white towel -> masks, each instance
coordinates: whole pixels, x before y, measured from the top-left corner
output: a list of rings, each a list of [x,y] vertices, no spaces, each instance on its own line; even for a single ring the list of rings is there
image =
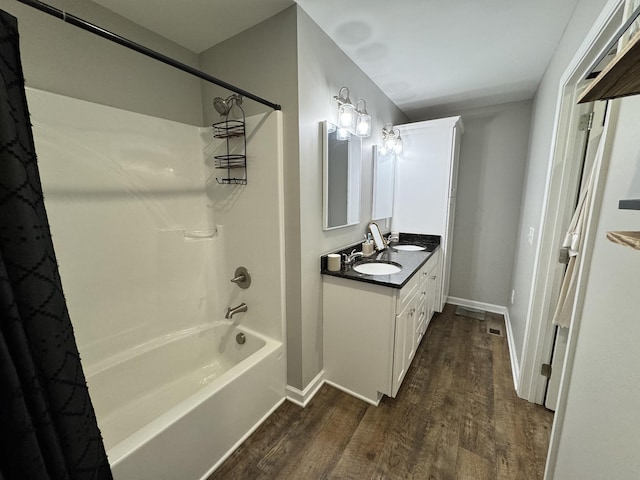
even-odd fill
[[[587,217],[591,208],[595,178],[595,172],[603,153],[603,146],[604,142],[600,141],[598,145],[595,159],[586,184],[581,194],[562,246],[569,248],[569,262],[564,276],[558,301],[553,317],[552,323],[561,327],[569,328],[571,321],[577,286],[578,268],[578,262],[583,245],[586,231]]]

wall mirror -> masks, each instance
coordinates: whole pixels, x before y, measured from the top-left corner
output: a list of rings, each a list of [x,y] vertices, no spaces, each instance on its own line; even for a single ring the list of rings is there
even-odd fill
[[[390,150],[386,150],[374,145],[373,148],[373,191],[372,214],[373,221],[392,217],[395,179],[395,171],[396,155]]]
[[[358,224],[360,212],[361,153],[362,144],[359,137],[346,133],[344,139],[340,139],[338,128],[326,120],[323,124],[323,229],[328,230]]]

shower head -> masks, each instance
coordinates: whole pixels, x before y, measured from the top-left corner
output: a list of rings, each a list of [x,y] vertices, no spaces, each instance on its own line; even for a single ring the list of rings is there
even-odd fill
[[[241,95],[233,94],[226,99],[219,97],[215,97],[213,101],[214,107],[218,113],[222,116],[228,115],[235,102],[236,105],[241,105],[243,100]]]
[[[222,116],[227,115],[229,110],[227,104],[226,100],[225,100],[220,97],[216,97],[213,102],[214,107],[217,112]]]

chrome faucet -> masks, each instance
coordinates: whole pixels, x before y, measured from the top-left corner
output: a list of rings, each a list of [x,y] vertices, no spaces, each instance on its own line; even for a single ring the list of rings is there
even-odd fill
[[[232,308],[228,308],[226,313],[225,315],[225,319],[230,319],[237,313],[243,312],[247,312],[248,308],[246,304],[242,302],[239,306]]]
[[[344,262],[345,264],[349,264],[354,261],[355,258],[364,256],[362,252],[357,252],[354,248],[351,253],[347,255],[348,254],[343,254]]]

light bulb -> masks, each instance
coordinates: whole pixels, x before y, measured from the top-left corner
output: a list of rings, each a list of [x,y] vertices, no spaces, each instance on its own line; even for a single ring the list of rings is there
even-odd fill
[[[384,147],[388,150],[393,150],[396,144],[396,140],[393,134],[390,134],[385,138],[384,143]]]
[[[403,149],[403,142],[401,137],[399,135],[395,141],[395,144],[393,149],[395,154],[398,155],[399,155],[402,153]]]
[[[351,130],[353,129],[353,127],[355,116],[355,110],[352,104],[347,103],[340,106],[338,116],[338,125],[343,128]]]
[[[356,130],[356,134],[361,137],[369,137],[371,134],[371,116],[365,113],[363,114],[359,114],[358,117]]]

